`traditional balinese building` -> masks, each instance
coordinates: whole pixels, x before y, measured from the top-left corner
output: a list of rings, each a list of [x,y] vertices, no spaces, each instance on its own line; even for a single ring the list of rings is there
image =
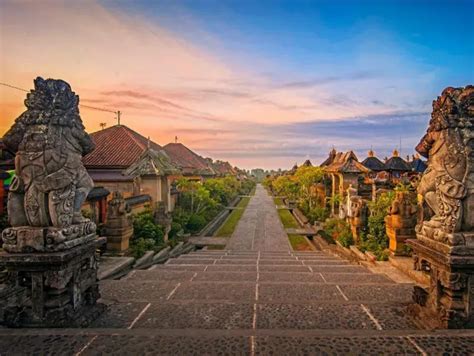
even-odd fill
[[[210,158],[206,158],[207,163],[208,162],[209,166],[213,169],[217,176],[223,177],[226,176],[231,175],[235,176],[238,172],[237,171],[229,162],[225,161],[218,160],[214,161]]]
[[[172,175],[168,169],[164,169],[159,173],[140,175],[138,166],[143,165],[151,160],[154,151],[160,157],[159,162],[169,161],[163,165],[167,167],[172,164],[161,146],[124,125],[117,125],[92,133],[91,137],[96,146],[95,150],[83,158],[84,164],[97,187],[102,187],[110,192],[119,191],[129,204],[139,209],[145,204],[166,200],[168,210],[172,210],[172,204],[171,199],[167,199],[175,170]],[[164,189],[169,191],[163,193]]]
[[[338,196],[343,197],[345,193],[350,186],[357,190],[359,183],[359,177],[367,175],[371,170],[359,162],[353,151],[343,152],[338,152],[334,155],[332,155],[332,150],[330,154],[330,159],[326,160],[329,164],[323,167],[325,171],[331,178],[331,195],[333,199],[331,199],[331,210],[334,215],[335,211],[335,197]]]
[[[140,181],[140,190],[141,194],[145,194],[151,197],[153,202],[163,202],[167,213],[173,211],[176,201],[176,197],[172,189],[172,184],[174,180],[180,176],[180,171],[172,164],[170,159],[164,150],[154,150],[150,146],[143,153],[138,160],[124,171],[124,174]]]
[[[335,148],[333,148],[329,153],[328,158],[320,164],[320,167],[325,167],[331,165],[334,160],[336,156],[337,152]]]
[[[376,157],[374,152],[371,148],[368,153],[368,157],[364,159],[361,163],[372,172],[369,173],[369,177],[374,178],[380,172],[385,171],[385,164],[380,160]]]
[[[403,174],[408,173],[412,171],[412,166],[399,156],[399,152],[395,148],[392,155],[385,163],[385,171],[389,173],[390,180],[394,183],[400,182]]]
[[[206,160],[206,159],[191,150],[181,143],[176,142],[167,144],[163,148],[166,153],[170,157],[171,163],[181,171],[182,175],[190,179],[201,180],[216,176],[216,173]]]
[[[313,166],[310,160],[308,159],[301,165],[307,167],[311,167]]]

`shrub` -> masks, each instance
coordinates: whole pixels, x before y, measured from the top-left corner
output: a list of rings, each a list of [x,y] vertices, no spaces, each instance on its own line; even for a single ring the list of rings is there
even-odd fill
[[[324,225],[324,232],[334,240],[336,240],[345,247],[349,247],[349,246],[354,244],[354,242],[351,231],[350,226],[345,220],[336,218],[330,218],[332,219],[327,219]]]
[[[171,224],[171,228],[168,234],[169,239],[173,239],[177,237],[180,232],[183,231],[182,225],[179,223],[173,221]]]
[[[158,247],[153,239],[148,239],[141,238],[134,240],[130,245],[130,254],[135,258],[139,258],[144,255],[146,251],[152,250],[156,250],[157,248]]]
[[[157,244],[163,244],[164,232],[162,227],[154,222],[152,212],[148,210],[144,210],[146,211],[136,214],[133,218],[133,223],[134,233],[133,240],[145,239],[149,239],[153,241]]]
[[[189,231],[194,233],[200,231],[206,224],[207,223],[206,218],[201,215],[196,214],[192,214],[194,215],[191,215],[186,225],[186,227]]]

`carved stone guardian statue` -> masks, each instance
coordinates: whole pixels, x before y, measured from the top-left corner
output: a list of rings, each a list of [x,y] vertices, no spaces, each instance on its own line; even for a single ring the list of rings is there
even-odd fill
[[[96,245],[102,240],[97,238],[95,224],[81,215],[81,206],[93,185],[92,181],[82,163],[82,156],[94,150],[94,144],[85,130],[79,114],[79,98],[65,81],[37,78],[34,82],[35,88],[28,93],[25,102],[27,110],[18,117],[3,139],[5,145],[15,153],[15,176],[9,192],[8,210],[11,227],[2,231],[3,247],[6,252],[0,253],[0,264],[6,267],[9,275],[7,283],[16,288],[22,288],[26,297],[2,305],[6,324],[12,326],[41,326],[54,327],[84,325],[102,308],[95,303],[99,296],[97,281]]]
[[[50,251],[64,250],[95,238],[96,227],[94,223],[82,217],[81,206],[94,185],[82,163],[82,156],[94,150],[94,144],[85,130],[79,115],[78,104],[79,100],[68,84],[60,80],[44,80],[38,77],[35,81],[35,89],[28,94],[25,103],[27,110],[18,117],[13,125],[3,138],[4,143],[11,151],[16,152],[15,165],[15,176],[9,191],[8,214],[12,228],[3,231],[3,248],[9,252]]]
[[[418,304],[411,309],[417,317],[432,326],[452,328],[474,327],[474,85],[463,88],[446,88],[438,99],[433,102],[433,111],[427,132],[415,149],[428,160],[428,166],[418,186],[419,199],[422,203],[421,220],[416,228],[417,239],[409,242],[414,251],[415,268],[429,273],[431,282],[429,290],[415,289],[415,300]]]

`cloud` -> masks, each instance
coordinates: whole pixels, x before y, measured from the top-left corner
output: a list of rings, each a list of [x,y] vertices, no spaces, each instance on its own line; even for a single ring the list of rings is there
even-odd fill
[[[332,61],[315,55],[314,70],[308,74],[297,67],[287,68],[282,59],[271,56],[263,58],[265,52],[240,54],[238,63],[229,53],[222,53],[212,46],[212,41],[199,45],[185,35],[191,29],[184,27],[179,31],[170,31],[159,21],[138,12],[125,11],[119,4],[83,0],[78,2],[0,2],[1,52],[9,54],[0,57],[0,77],[2,81],[30,89],[36,75],[67,80],[84,104],[122,111],[122,123],[164,145],[176,136],[193,149],[215,159],[231,159],[232,163],[249,168],[253,165],[269,167],[288,166],[308,155],[317,160],[324,157],[333,145],[342,149],[366,150],[369,144],[392,149],[401,135],[409,148],[422,129],[431,98],[422,88],[429,88],[435,76],[398,51],[398,46],[389,39],[384,40],[384,49],[368,44],[361,38],[349,61],[341,66],[324,64]],[[23,110],[24,93],[0,87],[0,135],[7,130],[13,121]],[[80,113],[89,132],[100,129],[99,123],[115,124],[115,115],[82,107]],[[268,66],[255,65],[266,61]]]
[[[281,88],[290,88],[294,89],[307,88],[317,87],[338,82],[357,81],[378,78],[378,74],[366,71],[357,72],[349,73],[345,75],[329,76],[300,81],[295,81],[284,83],[278,86]]]

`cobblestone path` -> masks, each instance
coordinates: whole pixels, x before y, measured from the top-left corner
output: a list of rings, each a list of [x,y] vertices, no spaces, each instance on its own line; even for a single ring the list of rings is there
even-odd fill
[[[474,334],[470,331],[441,331],[433,332],[418,329],[406,316],[405,307],[410,301],[412,286],[407,284],[397,284],[385,275],[372,273],[367,269],[323,252],[292,252],[282,241],[281,226],[274,219],[276,211],[265,192],[259,188],[232,239],[231,250],[194,252],[142,271],[133,271],[124,279],[101,282],[102,301],[109,305],[108,311],[88,329],[22,330],[0,329],[0,355],[48,354],[67,355],[143,355],[148,354],[185,355],[190,354],[251,355],[348,354],[379,355],[411,354],[415,355],[468,354],[474,351]],[[255,233],[251,240],[244,233],[253,229]],[[281,250],[273,249],[269,241],[274,241]],[[279,227],[270,227],[273,222]]]

